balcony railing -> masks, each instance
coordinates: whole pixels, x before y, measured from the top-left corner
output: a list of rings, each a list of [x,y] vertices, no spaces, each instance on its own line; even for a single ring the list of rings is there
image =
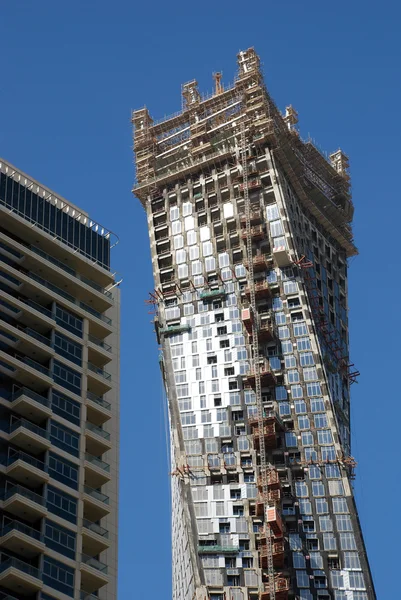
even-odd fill
[[[30,244],[29,249],[43,258],[49,262],[73,276],[80,280],[84,283],[103,294],[107,297],[111,298],[112,296],[111,292],[110,292],[101,286],[90,279],[79,274],[73,269],[62,262],[49,255],[40,249]]]
[[[62,289],[32,272],[28,272],[28,276],[35,281],[55,293],[63,297],[69,301],[75,304],[76,302],[75,297],[69,294]]]
[[[81,554],[81,562],[97,570],[106,574],[107,574],[107,565],[104,563],[93,557],[91,557],[85,554]]]
[[[110,374],[103,369],[97,366],[90,362],[87,363],[88,369],[98,375],[109,381],[111,380],[111,374]]]
[[[110,465],[97,457],[94,456],[88,453],[85,453],[85,460],[89,462],[95,466],[105,471],[106,472],[110,472]]]
[[[38,579],[42,578],[40,570],[25,562],[15,558],[9,557],[4,561],[0,563],[0,574],[9,568],[14,568],[27,574]]]
[[[86,519],[83,519],[83,527],[107,539],[109,535],[109,534],[108,530],[102,527],[97,524],[90,521]]]
[[[76,300],[76,298],[62,289],[34,273],[30,271],[25,273],[26,275],[35,281],[48,289],[53,292],[61,296],[73,304],[77,305],[84,310],[109,325],[111,325],[112,321],[110,318],[104,315],[90,306],[80,301]]]
[[[50,370],[39,363],[30,358],[25,356],[21,357],[17,355],[16,358],[17,358],[22,362],[29,366],[46,375],[51,378],[51,375]]]
[[[84,486],[84,493],[101,502],[102,502],[107,505],[109,504],[109,497],[101,492],[88,486]]]
[[[38,541],[43,542],[44,537],[42,533],[39,531],[18,521],[12,521],[0,530],[0,538],[6,535],[13,530],[18,531]]]
[[[21,460],[30,465],[47,473],[47,465],[41,461],[22,451],[18,451],[13,454],[14,455],[7,457],[3,463],[4,465],[9,466],[16,462],[17,460]]]
[[[81,589],[80,596],[80,600],[99,600],[99,597],[92,594],[90,594],[82,590]],[[4,600],[1,597],[0,595],[0,600]]]
[[[46,337],[34,330],[28,327],[23,327],[19,325],[15,326],[21,331],[26,334],[47,346],[51,346],[51,342],[49,338]]]
[[[87,391],[87,399],[94,402],[100,406],[108,410],[112,409],[111,408],[111,404],[103,399],[101,396],[97,396],[91,392]]]
[[[17,598],[8,594],[7,594],[0,592],[0,600],[18,600]]]
[[[37,311],[43,314],[49,318],[53,320],[54,320],[54,315],[51,311],[51,310],[47,309],[34,301],[30,299],[21,297],[18,297],[18,300],[30,306]]]
[[[81,308],[87,312],[88,312],[100,320],[104,322],[109,325],[111,325],[112,321],[111,319],[98,311],[94,309],[90,306],[82,302],[76,302]]]
[[[22,387],[12,394],[10,398],[11,402],[18,400],[22,396],[26,396],[35,401],[41,404],[46,407],[50,407],[51,403],[49,399],[44,397],[37,393],[25,387]]]
[[[22,418],[14,420],[10,425],[9,432],[10,434],[20,427],[23,427],[36,434],[46,439],[50,438],[49,432],[45,429],[25,419]]]
[[[46,504],[45,498],[34,492],[22,486],[18,485],[14,485],[13,487],[7,489],[0,492],[0,499],[4,501],[8,500],[8,499],[17,494],[18,494],[34,502],[43,506]]]
[[[112,346],[108,344],[102,340],[90,334],[88,336],[88,341],[100,347],[109,352],[112,350]]]
[[[89,422],[86,422],[86,429],[87,429],[100,436],[107,440],[110,440],[111,435],[110,433],[103,430],[102,428],[95,425]]]

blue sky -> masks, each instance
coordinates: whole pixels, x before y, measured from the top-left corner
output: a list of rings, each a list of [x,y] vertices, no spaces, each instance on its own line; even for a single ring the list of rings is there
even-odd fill
[[[122,273],[121,416],[120,599],[145,598],[170,599],[169,481],[162,404],[163,394],[158,370],[157,347],[144,301],[153,284],[144,211],[129,192],[134,179],[130,122],[130,110],[146,105],[156,119],[177,111],[181,108],[180,84],[196,77],[204,92],[212,89],[212,71],[222,70],[226,83],[234,79],[237,51],[254,45],[262,58],[268,86],[281,109],[291,103],[299,111],[301,135],[311,135],[322,149],[332,151],[341,146],[350,156],[355,208],[355,238],[361,254],[350,262],[350,298],[352,358],[363,375],[352,390],[353,452],[358,463],[355,490],[378,597],[393,597],[393,575],[398,566],[400,520],[395,511],[400,501],[399,435],[400,403],[394,375],[400,370],[398,340],[400,336],[399,168],[401,131],[399,115],[400,77],[399,4],[394,1],[339,0],[329,3],[320,0],[232,2],[145,2],[92,0],[64,2],[23,0],[0,3],[0,47],[2,59],[0,86],[0,155],[80,206],[120,236],[120,245],[113,250],[113,268]]]

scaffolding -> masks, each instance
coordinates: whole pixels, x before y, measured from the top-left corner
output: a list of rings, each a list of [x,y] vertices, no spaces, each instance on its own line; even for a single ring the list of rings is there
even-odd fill
[[[326,159],[310,140],[302,141],[296,129],[298,117],[294,107],[287,107],[285,117],[281,115],[264,85],[258,56],[252,48],[238,55],[239,74],[233,85],[224,89],[220,73],[214,73],[215,93],[207,98],[202,97],[194,80],[182,85],[182,111],[158,123],[153,122],[146,108],[134,112],[132,117],[137,168],[137,182],[134,191],[145,208],[181,185],[188,185],[188,199],[205,204],[203,196],[187,183],[189,178],[207,177],[215,170],[229,170],[232,184],[244,205],[244,212],[240,217],[240,236],[246,247],[247,285],[242,294],[242,322],[248,334],[251,351],[249,372],[243,376],[244,384],[255,391],[257,416],[249,421],[254,448],[260,457],[257,485],[256,515],[264,518],[260,532],[258,552],[260,568],[266,572],[259,585],[259,600],[288,600],[290,578],[277,570],[283,568],[284,560],[283,524],[279,512],[282,495],[279,473],[268,461],[267,452],[277,447],[277,439],[285,428],[277,415],[266,415],[261,388],[277,384],[277,375],[260,355],[259,342],[267,343],[275,339],[276,333],[271,314],[260,316],[257,303],[272,296],[272,286],[266,281],[255,281],[255,275],[267,271],[274,263],[282,267],[296,264],[302,272],[315,323],[340,372],[346,375],[352,384],[359,373],[353,370],[324,314],[315,278],[311,273],[313,264],[303,257],[299,260],[284,247],[273,249],[272,255],[254,254],[254,243],[268,238],[262,211],[252,206],[250,192],[260,190],[264,186],[255,164],[255,159],[264,157],[267,147],[282,169],[305,210],[350,257],[356,254],[350,226],[353,210],[350,194],[347,156],[340,150]],[[196,476],[196,472],[209,473],[239,467],[212,455],[202,467],[190,467],[185,457],[171,474],[184,481]],[[159,304],[183,293],[184,285],[167,272],[148,300],[156,312]],[[186,289],[196,292],[199,300],[209,301],[222,299],[226,294],[222,278],[212,287],[204,274],[204,284],[196,285],[190,278],[185,283]],[[189,325],[179,324],[160,326],[157,319],[156,329],[159,338],[190,330]],[[352,473],[356,464],[352,457],[343,457],[334,461]],[[200,553],[208,553],[207,546]]]

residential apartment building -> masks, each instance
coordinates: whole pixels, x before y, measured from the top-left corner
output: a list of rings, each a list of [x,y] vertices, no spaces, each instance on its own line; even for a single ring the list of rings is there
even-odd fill
[[[304,142],[297,133],[297,112],[290,106],[282,116],[266,89],[254,49],[238,54],[238,73],[233,86],[225,89],[217,72],[215,94],[202,98],[195,80],[182,86],[183,110],[172,117],[154,123],[146,108],[133,112],[137,185],[133,189],[147,213],[155,288],[149,295],[155,309],[155,327],[162,352],[160,362],[168,397],[172,456],[173,600],[324,600],[374,600],[375,595],[352,491],[355,462],[350,451],[350,386],[358,375],[348,356],[347,259],[357,253],[350,228],[353,214],[346,154],[339,150],[326,159],[310,141]]]
[[[0,598],[4,600],[116,600],[119,439],[119,292],[110,264],[110,251],[115,240],[112,234],[90,219],[87,214],[5,161],[0,159],[0,523]]]

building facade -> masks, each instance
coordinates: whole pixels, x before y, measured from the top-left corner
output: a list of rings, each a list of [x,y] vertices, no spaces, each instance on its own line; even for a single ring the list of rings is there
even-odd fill
[[[302,141],[296,128],[297,114],[291,106],[281,115],[264,85],[257,54],[251,49],[238,54],[238,74],[233,86],[225,90],[217,73],[215,94],[202,98],[195,80],[182,86],[183,112],[155,124],[145,108],[133,113],[137,185],[133,189],[147,213],[155,286],[149,297],[155,308],[155,327],[162,352],[160,362],[168,397],[172,455],[173,600],[290,600],[373,600],[375,595],[352,491],[355,463],[350,452],[350,386],[358,374],[349,360],[347,309],[347,258],[356,254],[351,228],[353,213],[346,155],[340,150],[326,159],[311,142]]]
[[[112,234],[93,221],[82,211],[5,161],[0,160],[0,518],[0,598],[11,600],[116,600],[119,427],[119,291],[110,264],[110,251],[114,242]]]

